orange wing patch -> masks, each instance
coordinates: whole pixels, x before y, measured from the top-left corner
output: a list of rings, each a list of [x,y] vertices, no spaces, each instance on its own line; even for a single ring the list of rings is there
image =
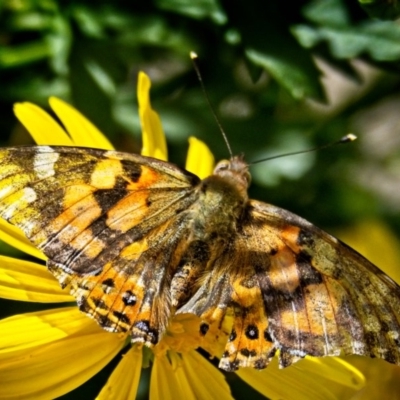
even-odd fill
[[[107,212],[107,216],[106,223],[109,228],[113,229],[117,229],[122,232],[127,232],[127,231],[143,221],[149,212],[149,192],[146,190],[141,190],[122,199]]]

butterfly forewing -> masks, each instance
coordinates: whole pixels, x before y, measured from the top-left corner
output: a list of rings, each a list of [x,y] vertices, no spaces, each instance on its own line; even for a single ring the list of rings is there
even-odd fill
[[[139,341],[154,343],[157,329],[161,331],[165,328],[170,312],[170,292],[164,292],[165,281],[169,282],[173,267],[174,250],[180,245],[183,235],[187,235],[184,211],[195,201],[193,187],[198,182],[198,178],[169,164],[152,159],[123,153],[80,148],[46,147],[26,147],[5,149],[0,152],[0,210],[1,216],[22,229],[30,240],[49,257],[48,266],[63,286],[69,285],[82,310],[93,317],[105,328],[112,331],[132,331],[132,335],[137,335]]]

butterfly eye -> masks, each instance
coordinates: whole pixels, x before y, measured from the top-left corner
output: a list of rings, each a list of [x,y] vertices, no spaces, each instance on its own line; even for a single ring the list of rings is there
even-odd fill
[[[228,170],[230,167],[230,161],[226,160],[223,160],[219,162],[215,168],[215,173],[219,173],[217,172]]]

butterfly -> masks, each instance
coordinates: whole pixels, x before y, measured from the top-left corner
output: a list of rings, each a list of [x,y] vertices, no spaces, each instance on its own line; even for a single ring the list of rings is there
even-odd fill
[[[218,162],[213,174],[204,180],[170,163],[134,154],[86,148],[35,146],[0,149],[0,216],[18,227],[48,258],[47,266],[63,287],[69,287],[81,311],[95,319],[104,329],[114,332],[128,332],[133,340],[151,347],[159,343],[172,316],[184,313],[194,314],[201,319],[200,332],[205,336],[211,324],[221,324],[226,315],[232,315],[233,325],[219,367],[230,372],[242,367],[265,368],[278,349],[280,366],[285,367],[305,356],[329,356],[353,354],[382,358],[391,363],[400,364],[400,286],[354,250],[300,217],[278,207],[248,198],[247,190],[251,179],[248,166],[240,156]]]

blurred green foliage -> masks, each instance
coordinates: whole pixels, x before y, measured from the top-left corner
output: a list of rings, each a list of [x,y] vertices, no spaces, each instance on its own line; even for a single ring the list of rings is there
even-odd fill
[[[168,139],[171,160],[183,166],[189,136],[194,135],[208,144],[218,159],[229,155],[202,93],[188,55],[192,49],[200,55],[200,66],[210,99],[217,111],[235,153],[244,153],[248,161],[329,143],[352,131],[360,137],[356,143],[315,153],[278,159],[253,166],[252,196],[294,211],[325,229],[334,230],[370,217],[385,221],[395,232],[400,233],[400,140],[399,93],[400,27],[394,20],[400,12],[398,1],[380,0],[323,0],[286,2],[251,0],[240,2],[209,0],[97,1],[78,0],[0,0],[0,145],[29,143],[29,137],[17,123],[12,113],[12,103],[29,100],[47,108],[47,97],[54,95],[71,102],[109,136],[118,149],[140,151],[140,132],[136,99],[136,78],[139,70],[145,70],[153,80],[152,99],[154,108],[160,113]]]

